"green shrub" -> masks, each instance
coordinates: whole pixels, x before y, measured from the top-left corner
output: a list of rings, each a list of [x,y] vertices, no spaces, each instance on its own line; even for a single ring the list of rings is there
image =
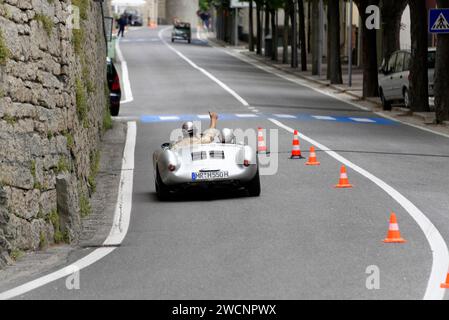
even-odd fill
[[[58,162],[56,170],[57,173],[65,172],[69,172],[70,170],[69,165],[64,157],[61,157]]]
[[[78,7],[79,9],[80,14],[80,18],[83,20],[86,20],[87,18],[87,13],[89,9],[90,5],[89,0],[72,0],[72,5]]]
[[[75,54],[79,56],[80,55],[82,54],[82,50],[84,39],[84,31],[81,29],[73,29],[73,33],[72,42],[74,49]]]
[[[91,212],[91,206],[88,198],[83,194],[81,194],[79,200],[80,214],[82,218],[89,216]]]
[[[1,30],[0,31],[0,65],[5,65],[8,59],[10,58],[11,54],[9,49],[6,45],[4,41],[3,34]]]
[[[71,149],[74,147],[74,139],[72,134],[68,132],[65,132],[64,135],[66,137],[67,141],[67,146],[70,150]]]
[[[10,254],[10,257],[15,261],[16,261],[24,255],[24,252],[18,249],[14,249]]]
[[[47,242],[46,236],[44,232],[40,232],[40,236],[39,239],[40,239],[39,243],[39,247],[41,250],[46,248],[48,243]]]
[[[37,21],[41,23],[48,36],[51,36],[54,26],[54,22],[52,18],[48,16],[41,14],[36,14],[34,18]]]
[[[76,101],[77,111],[78,117],[80,121],[84,121],[87,117],[87,101],[85,93],[85,89],[80,79],[76,79],[75,89],[76,93]]]

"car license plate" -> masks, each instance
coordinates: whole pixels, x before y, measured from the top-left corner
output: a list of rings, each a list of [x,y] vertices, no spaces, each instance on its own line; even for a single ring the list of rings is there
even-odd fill
[[[224,179],[229,177],[229,175],[228,171],[213,171],[209,172],[193,172],[192,175],[192,181],[211,180],[220,179]]]

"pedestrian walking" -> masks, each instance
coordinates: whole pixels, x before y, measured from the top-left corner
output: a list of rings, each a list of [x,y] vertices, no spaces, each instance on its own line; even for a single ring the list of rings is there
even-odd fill
[[[124,13],[122,14],[118,21],[119,28],[118,37],[120,37],[120,34],[123,38],[124,36],[125,27],[127,26],[127,20],[128,20]]]

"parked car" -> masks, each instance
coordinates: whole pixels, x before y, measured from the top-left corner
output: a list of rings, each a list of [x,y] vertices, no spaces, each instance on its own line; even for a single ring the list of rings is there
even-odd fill
[[[393,53],[390,58],[382,63],[379,74],[379,93],[384,109],[391,109],[391,102],[396,101],[403,102],[406,107],[410,108],[410,77],[411,55],[411,51],[407,50],[401,50]],[[435,66],[436,48],[429,48],[428,53],[428,68],[429,90],[429,95],[431,98],[434,94],[434,72]]]
[[[176,40],[185,40],[189,43],[191,43],[191,28],[190,23],[180,22],[174,25],[172,32],[171,41],[173,42]]]
[[[128,19],[128,25],[131,26],[142,26],[143,24],[143,19],[140,13],[136,10],[127,10],[124,12]]]
[[[119,76],[114,64],[110,58],[107,58],[107,78],[110,95],[110,112],[112,116],[118,116],[120,111],[121,91],[121,86]]]

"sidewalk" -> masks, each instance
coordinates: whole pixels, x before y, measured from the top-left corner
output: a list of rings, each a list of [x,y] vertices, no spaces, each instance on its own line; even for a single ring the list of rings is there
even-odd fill
[[[326,79],[326,74],[327,66],[323,63],[322,76],[313,76],[311,71],[312,67],[308,64],[308,71],[302,72],[300,68],[294,69],[288,64],[283,64],[279,61],[274,61],[270,58],[263,55],[258,55],[254,52],[250,52],[246,43],[241,42],[239,46],[230,46],[229,44],[211,37],[209,37],[209,41],[214,45],[230,50],[235,54],[241,55],[257,62],[274,68],[290,75],[303,79],[319,89],[325,88],[331,90],[333,95],[344,96],[346,100],[356,103],[382,116],[417,127],[418,127],[449,137],[449,122],[442,125],[435,125],[435,112],[414,113],[401,105],[393,106],[392,111],[385,111],[383,110],[380,98],[376,97],[363,98],[363,70],[356,67],[353,68],[352,82],[352,87],[348,87],[348,65],[342,65],[343,81],[343,85],[336,85],[330,84],[330,81]],[[280,48],[278,58],[282,60],[282,48]]]

